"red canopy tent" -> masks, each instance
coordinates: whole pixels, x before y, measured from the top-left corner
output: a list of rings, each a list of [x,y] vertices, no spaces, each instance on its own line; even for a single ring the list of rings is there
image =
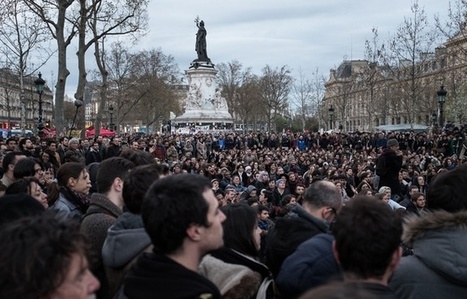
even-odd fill
[[[100,136],[107,137],[111,137],[115,136],[115,132],[102,128],[100,131]],[[95,135],[95,130],[93,129],[89,130],[87,130],[85,134],[86,137],[91,137]]]

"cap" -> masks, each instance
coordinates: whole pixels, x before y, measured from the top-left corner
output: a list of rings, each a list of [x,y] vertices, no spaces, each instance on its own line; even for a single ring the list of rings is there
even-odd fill
[[[399,146],[399,144],[397,140],[393,138],[391,140],[390,138],[387,142],[387,147]]]

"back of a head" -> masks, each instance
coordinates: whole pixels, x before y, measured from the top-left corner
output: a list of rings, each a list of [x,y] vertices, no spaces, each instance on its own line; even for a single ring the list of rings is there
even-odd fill
[[[51,215],[20,219],[1,228],[0,239],[2,246],[0,253],[0,275],[1,279],[0,292],[0,298],[20,298],[24,299],[49,298],[63,282],[71,261],[71,257],[74,253],[87,254],[87,246],[86,237],[80,232],[78,223],[61,221]]]
[[[186,230],[190,225],[197,224],[205,226],[209,226],[207,219],[207,214],[209,209],[209,205],[202,194],[210,189],[210,181],[206,178],[202,176],[194,174],[181,174],[161,178],[153,184],[144,197],[142,209],[142,216],[145,228],[153,243],[155,252],[162,254],[170,254],[181,248],[186,235]]]
[[[395,250],[399,248],[402,231],[401,219],[389,208],[387,204],[374,198],[365,196],[357,196],[342,208],[333,227],[333,233],[335,237],[336,247],[341,265],[345,273],[353,275],[360,279],[375,278],[380,279],[385,273],[393,255]]]
[[[221,211],[226,215],[226,219],[223,223],[224,235],[223,234],[224,246],[228,248],[233,249],[241,253],[254,257],[258,255],[255,243],[253,239],[253,233],[257,226],[257,213],[255,209],[245,204],[232,204],[221,207]]]
[[[154,157],[148,152],[139,150],[131,149],[126,149],[121,152],[119,156],[126,159],[130,161],[136,166],[151,164],[155,164],[156,163]]]
[[[28,157],[27,157],[16,162],[16,164],[13,171],[13,176],[17,179],[19,179],[25,177],[34,176],[35,174],[35,164],[38,163],[34,158]]]
[[[439,173],[431,183],[426,193],[427,207],[431,210],[444,210],[452,213],[464,210],[467,208],[467,165],[463,165],[451,170],[443,173]]]
[[[326,206],[330,206],[339,207],[342,205],[342,201],[341,196],[338,191],[335,185],[328,181],[324,181],[323,180],[314,182],[306,189],[304,197],[304,204],[314,208],[320,208]]]
[[[130,169],[134,168],[134,164],[130,161],[126,159],[119,157],[113,157],[104,160],[100,162],[99,167],[97,173],[96,181],[97,187],[97,192],[101,193],[105,193],[109,191],[115,179],[119,178],[124,181]]]
[[[8,170],[8,165],[9,165],[15,162],[16,156],[23,155],[25,154],[21,152],[10,152],[5,155],[2,161],[2,167],[6,173]]]
[[[155,181],[159,179],[161,174],[160,166],[156,164],[149,164],[135,167],[127,176],[124,182],[123,190],[122,194],[125,205],[128,210],[132,213],[137,214],[141,214],[141,208],[143,201],[144,196],[147,191]]]
[[[16,194],[8,194],[0,198],[0,227],[1,227],[20,218],[42,214],[45,210],[44,206],[31,196],[25,193],[18,193]]]

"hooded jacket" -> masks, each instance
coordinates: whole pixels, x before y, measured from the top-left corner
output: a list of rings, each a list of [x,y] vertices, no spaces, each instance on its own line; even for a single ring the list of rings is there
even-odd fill
[[[116,223],[108,231],[106,239],[102,249],[102,257],[109,283],[109,290],[112,295],[116,293],[121,284],[123,277],[139,256],[144,252],[152,249],[152,244],[149,236],[145,231],[141,215],[137,215],[129,212],[125,212],[118,218]]]
[[[419,217],[415,216],[410,217],[404,227],[403,240],[406,244],[413,246],[413,256],[404,257],[394,273],[389,286],[400,299],[419,298],[446,298],[453,299],[467,298],[467,211],[452,213],[444,211],[423,214]]]

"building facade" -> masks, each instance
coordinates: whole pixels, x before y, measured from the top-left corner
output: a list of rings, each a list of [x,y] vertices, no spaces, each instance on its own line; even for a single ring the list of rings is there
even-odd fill
[[[439,121],[441,111],[438,101],[437,92],[443,85],[448,94],[444,108],[445,121],[463,125],[467,117],[467,107],[466,103],[467,89],[467,63],[465,58],[467,53],[467,38],[463,35],[459,35],[454,38],[448,40],[443,47],[438,48],[432,53],[421,53],[418,58],[411,61],[400,61],[395,65],[384,64],[380,61],[372,62],[365,60],[343,61],[337,69],[332,69],[328,80],[325,84],[325,94],[320,111],[327,130],[341,130],[346,132],[365,131],[375,131],[380,126],[405,124],[409,127],[417,125],[428,126],[436,125]]]
[[[0,129],[8,130],[9,129],[30,129],[35,132],[38,123],[39,111],[39,94],[36,92],[35,81],[38,77],[32,76],[23,77],[23,92],[21,92],[21,84],[19,76],[10,69],[3,67],[0,71]],[[45,126],[53,126],[53,95],[51,90],[46,83],[42,96],[42,114]]]

